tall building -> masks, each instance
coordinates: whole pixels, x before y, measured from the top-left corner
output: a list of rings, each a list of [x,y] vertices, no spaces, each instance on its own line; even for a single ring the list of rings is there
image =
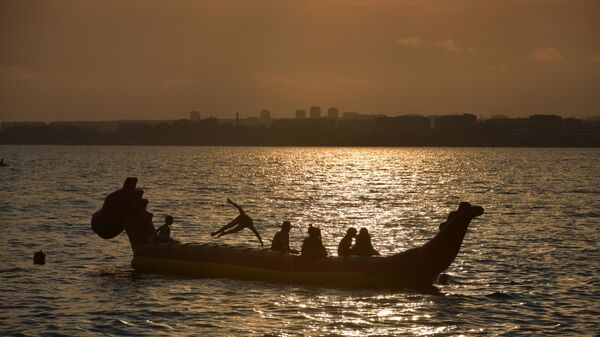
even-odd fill
[[[271,117],[271,112],[269,110],[263,109],[260,113],[260,118],[263,122],[267,122],[270,121]]]
[[[196,122],[200,121],[201,117],[200,112],[195,110],[190,112],[190,121],[195,122]]]
[[[329,119],[333,119],[337,120],[339,117],[339,112],[337,108],[336,107],[332,107],[328,109],[328,113],[327,118]]]
[[[306,119],[306,111],[303,109],[297,109],[295,113],[296,119]]]
[[[321,108],[318,106],[312,106],[310,109],[310,119],[320,119],[321,117]]]

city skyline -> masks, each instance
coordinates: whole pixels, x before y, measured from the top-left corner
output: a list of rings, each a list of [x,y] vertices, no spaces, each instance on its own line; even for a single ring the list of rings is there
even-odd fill
[[[250,4],[242,1],[208,2],[182,2],[102,1],[81,2],[59,1],[45,2],[25,1],[0,3],[0,40],[5,47],[0,57],[0,121],[107,120],[130,119],[173,119],[192,110],[211,113],[217,118],[254,115],[262,109],[270,109],[274,118],[292,117],[296,109],[309,109],[311,104],[323,107],[338,106],[344,111],[391,115],[416,114],[431,115],[470,113],[480,116],[506,115],[510,117],[523,117],[534,114],[550,114],[580,118],[600,114],[600,97],[596,92],[600,84],[600,3],[592,0],[577,0],[439,1],[330,0],[326,1],[265,1]]]

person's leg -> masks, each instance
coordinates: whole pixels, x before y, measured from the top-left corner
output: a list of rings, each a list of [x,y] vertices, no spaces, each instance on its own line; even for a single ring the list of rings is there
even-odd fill
[[[219,237],[230,234],[236,233],[242,230],[246,227],[244,223],[239,223],[235,228],[225,231],[221,232],[218,236]]]
[[[226,230],[233,227],[239,223],[241,219],[241,216],[238,216],[229,223],[223,226],[223,227],[216,231],[211,233],[211,236],[214,236],[225,231]]]

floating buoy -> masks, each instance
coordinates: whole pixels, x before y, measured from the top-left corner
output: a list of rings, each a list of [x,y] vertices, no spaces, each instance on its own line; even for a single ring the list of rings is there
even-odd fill
[[[44,252],[41,250],[39,251],[34,253],[34,264],[43,265],[45,264],[45,260],[46,256]]]

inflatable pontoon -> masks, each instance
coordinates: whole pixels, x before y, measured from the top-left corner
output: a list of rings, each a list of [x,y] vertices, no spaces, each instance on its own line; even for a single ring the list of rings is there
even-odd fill
[[[127,178],[122,188],[108,195],[101,209],[92,216],[92,228],[96,234],[105,239],[114,238],[124,230],[127,234],[133,250],[132,267],[138,271],[156,273],[185,275],[216,278],[232,278],[279,282],[310,284],[338,287],[358,287],[362,288],[383,287],[425,289],[431,287],[438,275],[448,268],[457,256],[471,220],[483,213],[483,208],[463,202],[458,208],[440,228],[440,232],[422,246],[389,256],[358,257],[331,257],[315,260],[306,260],[298,256],[262,249],[210,243],[158,243],[151,239],[154,235],[155,228],[152,222],[152,214],[146,210],[148,201],[142,198],[143,190],[136,188],[137,178]]]

